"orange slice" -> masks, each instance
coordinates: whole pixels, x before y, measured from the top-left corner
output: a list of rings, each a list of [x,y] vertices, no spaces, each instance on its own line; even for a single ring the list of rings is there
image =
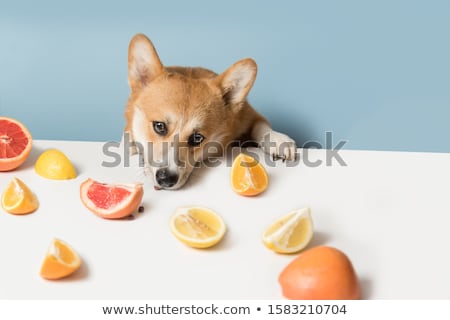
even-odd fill
[[[6,211],[10,213],[19,215],[23,214],[27,214],[33,212],[38,208],[39,204],[37,197],[35,195],[24,182],[17,178],[13,178],[12,180],[2,195],[1,202],[2,208]]]
[[[215,212],[209,209],[201,207],[181,207],[176,209],[176,210],[170,221],[170,228],[173,235],[180,241],[189,246],[196,248],[208,248],[213,246],[220,242],[226,232],[226,226],[222,218]]]
[[[268,186],[268,176],[264,167],[254,158],[248,155],[242,153],[237,156],[233,162],[231,170],[231,185],[233,190],[240,195],[249,196],[255,196],[265,191]]]
[[[25,126],[17,120],[10,118],[0,116],[0,171],[9,171],[15,169],[21,165],[28,157],[32,147],[32,136]]]
[[[70,275],[80,268],[81,264],[81,259],[76,251],[63,241],[58,239],[54,239],[50,245],[44,260],[41,267],[40,273],[41,277],[51,280],[61,279]]]
[[[88,179],[82,183],[80,189],[80,197],[82,202],[90,211],[99,216],[106,219],[116,219],[123,218],[130,215],[136,211],[142,200],[144,192],[142,183],[128,184],[108,184],[95,181],[91,179]]]

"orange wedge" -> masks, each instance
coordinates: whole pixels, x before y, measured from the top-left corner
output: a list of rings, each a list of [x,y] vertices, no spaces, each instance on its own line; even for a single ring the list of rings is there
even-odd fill
[[[51,280],[61,279],[70,275],[80,268],[81,264],[81,259],[75,250],[71,248],[68,244],[63,241],[58,239],[54,239],[50,245],[47,252],[46,256],[42,264],[40,272],[41,277]]]
[[[38,199],[35,195],[24,182],[17,178],[13,178],[12,180],[2,195],[1,201],[1,205],[4,210],[10,213],[19,215],[31,213],[37,209],[39,205]]]
[[[242,153],[237,156],[233,162],[231,172],[231,185],[233,190],[237,193],[244,196],[255,196],[265,191],[268,186],[268,176],[264,167],[254,158],[248,155]]]

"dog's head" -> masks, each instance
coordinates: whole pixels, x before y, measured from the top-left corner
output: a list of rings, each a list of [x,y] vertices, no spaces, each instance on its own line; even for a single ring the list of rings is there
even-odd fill
[[[126,111],[127,124],[126,128],[144,158],[145,165],[152,174],[156,187],[168,189],[176,189],[184,185],[197,163],[216,153],[221,153],[224,146],[230,139],[234,139],[240,125],[246,119],[239,119],[239,112],[245,104],[246,97],[255,80],[257,66],[251,58],[239,61],[219,75],[205,69],[199,68],[164,67],[151,41],[145,35],[137,34],[130,42],[128,54],[128,79],[131,91]]]

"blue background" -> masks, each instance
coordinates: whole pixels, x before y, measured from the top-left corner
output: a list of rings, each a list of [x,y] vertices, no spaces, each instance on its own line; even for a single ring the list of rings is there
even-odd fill
[[[450,1],[402,1],[390,0],[366,1],[197,1],[110,1],[98,2],[81,0],[64,3],[60,1],[0,1],[0,114],[18,118],[27,125],[36,139],[99,140],[119,140],[124,124],[123,112],[129,91],[127,80],[127,46],[132,36],[141,31],[152,39],[165,65],[200,65],[220,72],[239,59],[250,56],[256,60],[259,66],[258,77],[249,97],[250,102],[272,122],[274,128],[287,133],[297,140],[299,146],[311,140],[324,144],[325,132],[332,131],[334,142],[348,140],[345,148],[354,149],[450,152],[449,136],[450,100]]]

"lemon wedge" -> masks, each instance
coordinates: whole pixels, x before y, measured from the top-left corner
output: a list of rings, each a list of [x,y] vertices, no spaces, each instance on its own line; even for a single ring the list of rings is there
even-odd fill
[[[295,210],[286,215],[279,218],[272,223],[265,231],[262,238],[265,246],[274,251],[280,253],[294,253],[299,251],[306,247],[311,240],[313,235],[313,226],[310,209],[308,208],[304,208]]]
[[[38,208],[39,204],[37,197],[35,195],[24,182],[17,178],[13,178],[12,180],[2,195],[1,202],[2,208],[6,211],[13,214],[26,214],[30,213],[34,211]]]
[[[206,248],[214,246],[216,244],[222,239],[226,232],[226,226],[222,218],[216,213],[209,209],[201,207],[181,207],[176,209],[175,213],[170,220],[170,230],[177,239],[187,245],[196,248]]]
[[[49,179],[60,180],[72,179],[76,178],[77,174],[75,169],[71,162],[64,153],[59,150],[55,149],[48,149],[41,154],[37,160],[35,164],[35,172],[41,176]]]

